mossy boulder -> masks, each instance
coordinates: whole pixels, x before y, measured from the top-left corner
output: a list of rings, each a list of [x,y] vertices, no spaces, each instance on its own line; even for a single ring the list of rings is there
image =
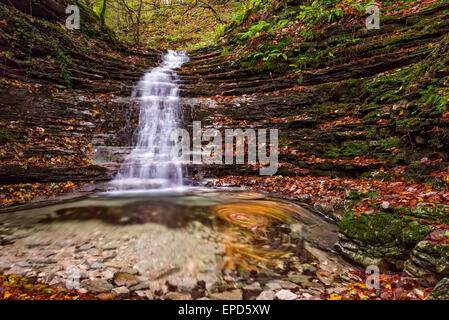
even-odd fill
[[[443,278],[435,287],[430,294],[426,298],[426,300],[449,300],[449,279],[447,278]]]
[[[421,240],[425,238],[433,229],[433,226],[423,225],[411,217],[407,216],[401,217],[398,212],[390,213],[384,212],[380,212],[376,214],[368,214],[356,215],[351,213],[347,213],[339,224],[340,237],[337,246],[337,250],[344,255],[358,263],[364,265],[369,265],[374,264],[382,266],[393,266],[398,269],[402,269],[404,262],[408,259],[410,250]]]
[[[344,217],[339,226],[340,232],[345,235],[358,241],[374,245],[387,245],[394,244],[403,247],[408,247],[412,246],[425,237],[433,228],[427,225],[423,225],[409,217],[401,217],[396,213],[379,212],[378,214],[364,214],[360,215],[348,214]]]
[[[449,244],[435,244],[429,241],[420,241],[413,249],[411,253],[410,258],[406,261],[404,271],[411,276],[416,277],[427,277],[435,275],[449,275]]]

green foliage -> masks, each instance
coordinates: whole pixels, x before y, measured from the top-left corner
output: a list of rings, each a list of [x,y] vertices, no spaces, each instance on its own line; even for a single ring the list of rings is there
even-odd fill
[[[398,137],[391,137],[387,139],[381,139],[379,142],[380,147],[385,150],[390,151],[391,151],[391,148],[399,146],[400,140],[400,138]]]
[[[424,90],[420,91],[420,93],[425,99],[425,105],[428,107],[434,107],[441,113],[446,112],[449,101],[449,77],[443,78],[443,86],[439,87],[436,85],[430,85]]]
[[[405,247],[411,247],[421,240],[433,230],[432,226],[422,225],[408,216],[402,217],[397,213],[392,213],[380,212],[376,214],[367,214],[355,215],[351,213],[347,213],[341,221],[339,226],[340,232],[351,238],[367,243],[375,245],[381,245]]]
[[[71,80],[71,76],[69,72],[68,71],[68,64],[70,61],[69,59],[59,47],[57,49],[55,60],[58,64],[60,68],[61,72],[61,73],[68,88],[71,89],[72,87]]]
[[[217,39],[227,34],[243,24],[247,19],[251,13],[256,13],[260,11],[268,9],[272,4],[272,0],[248,0],[245,5],[236,6],[234,14],[231,17],[231,22],[227,25],[219,28],[217,35]]]
[[[380,192],[370,190],[366,192],[356,192],[352,191],[347,194],[346,198],[350,200],[357,200],[368,199],[372,200],[373,197],[380,194]]]
[[[359,156],[365,155],[369,150],[369,146],[367,142],[361,142],[349,141],[343,143],[342,147],[334,147],[330,149],[327,153],[328,156],[334,158],[353,158]]]
[[[255,24],[253,25],[245,32],[237,34],[242,43],[244,43],[248,40],[252,39],[260,35],[261,32],[264,31],[268,32],[270,28],[270,23],[262,20]]]
[[[322,0],[320,1],[315,1],[310,5],[301,5],[300,10],[296,17],[297,20],[308,22],[310,24],[315,24],[321,22],[325,20],[331,22],[339,20],[343,18],[343,11],[339,8],[335,7],[339,0]]]
[[[284,48],[293,42],[290,36],[283,39],[279,39],[276,44],[265,42],[259,45],[258,49],[249,53],[242,57],[242,66],[250,68],[254,67],[262,62],[261,70],[272,71],[279,67],[275,64],[272,63],[278,61],[285,61],[289,59],[288,55]],[[288,64],[284,66],[288,68]]]
[[[406,179],[411,180],[418,182],[423,182],[430,173],[430,168],[424,164],[419,162],[415,162],[417,163],[412,163],[408,165],[406,170],[405,177]]]

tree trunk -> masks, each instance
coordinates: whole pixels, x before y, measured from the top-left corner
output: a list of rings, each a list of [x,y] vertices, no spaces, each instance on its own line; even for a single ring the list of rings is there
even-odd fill
[[[101,27],[104,28],[105,24],[105,17],[107,6],[107,0],[103,0],[102,10],[101,11],[99,17],[100,15],[100,19]]]

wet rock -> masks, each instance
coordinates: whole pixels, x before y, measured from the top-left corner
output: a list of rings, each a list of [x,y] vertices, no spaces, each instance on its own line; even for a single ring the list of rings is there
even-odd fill
[[[339,209],[339,205],[338,201],[334,200],[326,201],[324,198],[323,200],[318,202],[314,203],[314,209],[322,214],[331,218],[337,221],[340,221],[343,217],[343,212],[337,209]]]
[[[298,273],[291,273],[288,275],[288,279],[293,282],[297,284],[301,285],[301,287],[306,288],[313,287],[311,288],[323,289],[323,285],[317,282],[313,282],[312,279],[314,278]]]
[[[48,285],[54,288],[65,288],[66,286],[66,282],[59,278],[56,278],[54,279],[48,283]]]
[[[93,279],[100,278],[100,276],[101,274],[99,270],[92,270],[87,272],[88,276],[89,279]]]
[[[240,289],[234,289],[236,290],[220,292],[210,294],[210,298],[216,300],[241,300],[243,299],[242,292]]]
[[[338,226],[333,224],[317,224],[311,226],[307,228],[307,239],[316,247],[326,251],[332,251],[334,248],[334,246],[338,239]]]
[[[327,272],[323,270],[318,270],[316,273],[317,278],[324,284],[327,286],[330,286],[334,277],[334,276]]]
[[[374,257],[367,254],[363,248],[351,240],[350,240],[341,234],[339,234],[339,242],[335,245],[335,249],[342,255],[357,263],[366,267],[371,265],[384,266],[385,264],[384,260],[379,257]],[[375,252],[375,249],[370,250]]]
[[[147,281],[143,281],[145,282],[141,282],[134,286],[130,287],[130,290],[135,291],[149,289],[150,287],[150,283]]]
[[[43,279],[44,282],[46,283],[50,283],[53,279],[56,276],[52,273],[48,274],[44,274],[42,275]]]
[[[18,276],[25,276],[27,273],[32,271],[32,269],[28,268],[24,268],[16,266],[14,266],[9,269],[8,273],[17,275]]]
[[[443,278],[434,288],[430,294],[426,297],[426,300],[449,300],[449,278]]]
[[[0,261],[0,270],[6,270],[10,268],[11,266],[11,264],[5,261]]]
[[[220,286],[220,282],[215,280],[211,280],[206,282],[206,290],[210,292],[213,292],[218,290],[216,289]]]
[[[297,286],[296,284],[291,282],[292,281],[280,281],[280,284],[283,289],[288,289],[290,290],[298,288],[298,284]]]
[[[289,273],[288,275],[288,279],[292,282],[297,284],[301,284],[310,281],[310,276],[303,275],[302,273]]]
[[[94,263],[88,265],[88,269],[100,269],[104,267],[104,265],[98,262],[94,262]]]
[[[377,214],[367,215],[346,215],[339,225],[339,240],[336,246],[337,251],[354,261],[366,267],[370,265],[376,265],[380,267],[381,271],[387,269],[388,266],[393,264],[396,268],[400,269],[404,267],[404,262],[409,258],[410,252],[410,248],[414,247],[432,231],[432,227],[421,224],[417,221],[402,218],[397,215],[385,212],[381,212]],[[422,217],[425,213],[419,212],[415,210],[415,215]]]
[[[193,290],[196,286],[197,284],[197,280],[195,279],[184,279],[184,280],[177,284],[178,289],[182,291],[183,292],[189,292]]]
[[[149,278],[145,276],[138,275],[137,278],[140,280],[138,281],[144,282],[149,280]]]
[[[125,273],[127,273],[133,275],[137,275],[139,271],[137,269],[128,267],[125,267],[121,268],[120,272]]]
[[[96,293],[108,292],[113,289],[113,285],[106,281],[107,280],[99,279],[89,280],[91,279],[87,280],[83,280],[81,284],[82,284],[84,288],[91,292]]]
[[[85,251],[90,249],[94,247],[92,244],[88,243],[86,244],[85,244],[77,248],[80,251]]]
[[[292,292],[288,290],[283,289],[281,290],[275,294],[275,297],[280,300],[294,300],[298,298],[298,296]]]
[[[29,233],[17,233],[15,234],[14,234],[3,237],[0,236],[0,244],[2,244],[4,245],[13,243],[15,240],[27,237],[28,235],[29,237]]]
[[[85,270],[80,270],[79,274],[80,278],[81,279],[85,279],[89,278],[89,276],[88,272],[84,271]]]
[[[170,292],[165,295],[165,299],[170,300],[192,300],[192,298],[190,295],[176,292]]]
[[[302,264],[298,266],[298,271],[306,275],[310,275],[314,274],[315,271],[318,270],[316,267],[310,264]]]
[[[14,265],[22,268],[25,268],[30,266],[30,263],[27,261],[19,261],[14,264]]]
[[[124,297],[128,296],[130,292],[128,288],[124,286],[120,286],[122,287],[117,287],[112,289],[112,293],[119,297]]]
[[[180,270],[179,266],[175,265],[170,265],[168,266],[163,268],[155,272],[152,277],[152,280],[157,280],[163,278],[172,274],[179,271]]]
[[[118,246],[113,244],[107,244],[104,248],[103,246],[103,250],[106,251],[110,250],[114,250],[118,248]]]
[[[140,282],[138,278],[134,275],[129,273],[123,272],[116,272],[114,276],[114,283],[119,286],[123,286],[130,287],[135,285],[139,283]]]
[[[116,251],[108,250],[109,251],[105,251],[101,254],[103,258],[104,259],[106,260],[115,258],[117,255]]]
[[[139,290],[135,291],[135,293],[138,297],[142,298],[146,298],[146,294],[144,290]]]
[[[409,275],[416,277],[427,277],[436,274],[445,275],[449,275],[449,244],[434,244],[429,241],[420,241],[413,249],[409,259],[405,263],[404,271]]]
[[[111,270],[107,270],[101,273],[101,278],[105,279],[106,280],[110,280],[114,278],[114,274]]]
[[[311,196],[307,194],[301,194],[297,196],[297,200],[300,201],[305,202],[307,203],[311,201]]]
[[[29,249],[40,247],[43,247],[51,245],[51,242],[44,242],[42,243],[34,243],[26,244],[25,247]]]
[[[86,256],[80,256],[80,258],[86,257],[85,258],[85,260],[88,265],[94,264],[95,262],[99,262],[98,261],[97,257],[92,256],[88,255],[84,255]]]
[[[256,300],[274,300],[275,296],[275,293],[272,291],[267,290],[262,292],[257,296]]]
[[[265,287],[268,288],[270,290],[275,291],[273,290],[278,290],[282,289],[282,287],[279,281],[271,281],[267,283],[266,282]]]
[[[263,291],[261,286],[258,282],[254,282],[253,284],[247,285],[242,288],[245,293],[245,297],[246,299],[252,296],[256,296],[262,292]]]
[[[121,261],[110,261],[105,263],[105,265],[108,267],[115,268],[119,269],[124,267],[125,265],[125,263]]]
[[[308,293],[304,293],[300,296],[301,300],[321,300],[319,294],[311,295],[313,294]]]
[[[28,262],[33,265],[41,265],[39,266],[45,265],[52,264],[56,263],[56,261],[47,259],[29,259]]]

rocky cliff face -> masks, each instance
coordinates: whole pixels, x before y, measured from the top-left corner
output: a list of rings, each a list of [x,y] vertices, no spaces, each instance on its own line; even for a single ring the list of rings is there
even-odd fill
[[[442,170],[448,166],[445,113],[439,111],[433,106],[424,107],[421,90],[425,90],[431,78],[438,80],[444,77],[440,75],[419,80],[420,66],[423,62],[437,68],[429,55],[439,56],[439,42],[449,30],[446,17],[448,5],[443,2],[438,6],[423,9],[403,17],[386,17],[379,31],[367,32],[362,25],[348,29],[332,27],[322,33],[331,36],[300,44],[299,47],[311,46],[318,58],[314,65],[304,69],[299,86],[297,74],[278,73],[298,57],[293,56],[286,62],[278,61],[270,72],[256,68],[245,68],[245,63],[233,56],[222,56],[219,48],[213,48],[211,52],[194,59],[185,69],[185,96],[229,96],[228,101],[220,102],[222,114],[236,124],[246,121],[250,127],[271,127],[279,129],[285,152],[281,161],[301,169],[300,173],[310,173],[314,175],[359,177],[362,173],[368,176],[382,168],[387,169],[407,165],[406,176],[411,179],[426,179],[432,171]],[[417,163],[424,157],[443,160],[428,166]],[[232,100],[243,96],[247,97],[239,104],[233,104]],[[281,170],[282,174],[297,175],[295,171]],[[330,56],[321,51],[334,53]],[[441,130],[432,131],[436,126]]]

